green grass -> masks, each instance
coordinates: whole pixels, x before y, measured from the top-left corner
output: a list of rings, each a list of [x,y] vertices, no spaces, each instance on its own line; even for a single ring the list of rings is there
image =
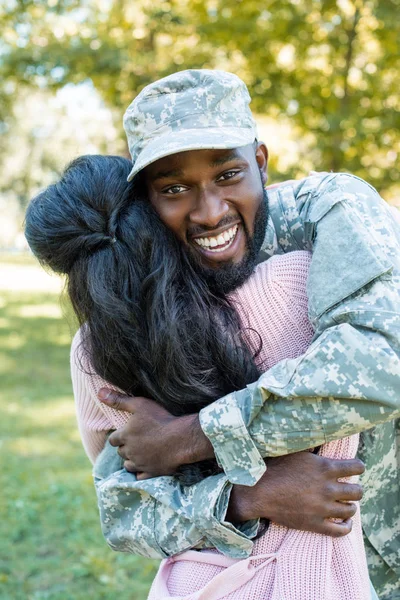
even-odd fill
[[[108,548],[100,532],[95,495],[91,477],[91,466],[82,448],[76,424],[69,372],[69,348],[74,328],[72,319],[64,319],[57,293],[42,291],[0,291],[0,441],[1,461],[0,484],[0,600],[82,600],[95,599],[144,600],[157,567],[157,562],[130,555],[114,553]],[[18,270],[19,265],[33,265],[31,259],[5,259]]]

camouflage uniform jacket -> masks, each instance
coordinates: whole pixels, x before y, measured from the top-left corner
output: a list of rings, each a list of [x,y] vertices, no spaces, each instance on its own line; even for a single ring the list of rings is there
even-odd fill
[[[225,472],[188,487],[181,486],[173,477],[163,477],[137,482],[134,476],[121,469],[114,451],[106,447],[95,466],[95,475],[103,532],[112,548],[152,557],[166,557],[190,548],[213,546],[232,557],[241,558],[250,554],[257,523],[252,522],[235,526],[224,521],[232,484],[254,485],[266,470],[263,458],[299,451],[378,426],[365,436],[362,458],[367,462],[366,497],[363,503],[364,529],[369,541],[373,582],[382,594],[395,589],[400,575],[400,519],[396,437],[400,412],[400,226],[390,208],[370,185],[355,177],[345,174],[318,174],[301,181],[284,184],[268,191],[269,218],[262,253],[263,257],[303,249],[311,249],[313,253],[308,283],[309,317],[315,329],[315,336],[309,349],[297,359],[281,361],[244,390],[230,394],[203,409],[200,414],[202,428],[211,441],[218,461]]]

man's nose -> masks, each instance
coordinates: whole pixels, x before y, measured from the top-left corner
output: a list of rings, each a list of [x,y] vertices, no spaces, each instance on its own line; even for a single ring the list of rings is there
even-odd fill
[[[198,192],[196,199],[196,204],[190,215],[191,222],[196,224],[205,226],[210,229],[217,226],[224,216],[228,214],[229,210],[229,206],[221,193],[221,190],[217,189],[218,190],[202,190]]]

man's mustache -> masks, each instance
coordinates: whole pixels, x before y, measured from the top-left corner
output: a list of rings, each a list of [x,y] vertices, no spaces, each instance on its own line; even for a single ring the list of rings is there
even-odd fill
[[[225,227],[229,227],[229,225],[237,224],[238,216],[227,215],[216,225],[212,227],[200,226],[192,226],[188,231],[188,237],[189,237],[207,234],[210,231],[214,231],[220,228]]]

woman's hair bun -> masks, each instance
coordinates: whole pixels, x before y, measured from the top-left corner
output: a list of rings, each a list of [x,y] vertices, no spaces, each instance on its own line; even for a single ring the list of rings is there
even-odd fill
[[[29,246],[41,263],[56,272],[69,274],[75,262],[103,248],[112,248],[116,235],[116,229],[120,212],[127,203],[132,201],[133,185],[126,180],[131,168],[131,161],[120,157],[89,155],[78,158],[68,166],[58,183],[51,185],[35,197],[28,206],[25,223],[25,233]]]

